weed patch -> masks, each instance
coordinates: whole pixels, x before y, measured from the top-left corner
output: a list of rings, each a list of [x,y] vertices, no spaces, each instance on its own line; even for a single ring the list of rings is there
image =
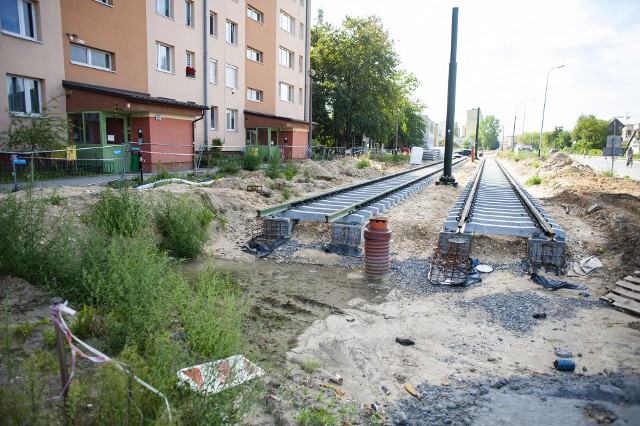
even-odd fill
[[[364,157],[363,157],[355,164],[356,169],[361,169],[371,167],[372,165],[371,161],[368,158]]]
[[[543,182],[542,178],[541,178],[537,176],[532,176],[524,182],[525,187],[526,186],[530,186],[539,185]]]
[[[97,226],[108,235],[112,236],[115,235],[131,237],[137,235],[141,235],[145,233],[148,222],[148,209],[134,189],[126,188],[115,192],[109,189],[102,191],[99,199],[94,206],[93,210]]]

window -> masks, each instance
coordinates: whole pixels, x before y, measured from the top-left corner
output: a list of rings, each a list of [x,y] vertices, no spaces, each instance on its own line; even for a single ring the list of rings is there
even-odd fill
[[[301,23],[299,25],[299,37],[301,40],[304,39],[304,25],[305,24]]]
[[[113,6],[113,0],[95,0],[106,5]]]
[[[209,64],[209,82],[212,84],[218,84],[218,65],[216,60],[210,59]]]
[[[190,27],[194,27],[194,17],[193,13],[194,13],[193,1],[189,0],[185,0],[185,24]]]
[[[36,39],[35,10],[35,5],[31,1],[23,0],[0,0],[0,11],[1,17],[0,22],[2,27],[2,31],[12,33],[27,38]]]
[[[212,130],[214,130],[218,129],[218,107],[216,106],[211,106],[210,113],[210,126]]]
[[[226,21],[226,42],[232,44],[237,45],[238,40],[237,39],[238,36],[237,31],[237,24],[230,21]]]
[[[263,62],[263,53],[249,47],[247,49],[247,58],[254,61],[261,63]]]
[[[303,89],[301,88],[299,88],[299,104],[302,105],[303,103]]]
[[[293,102],[293,86],[281,82],[279,86],[279,99],[283,101],[289,102]]]
[[[228,131],[236,131],[237,129],[236,124],[237,126],[237,110],[231,109],[227,109],[226,116],[226,126]]]
[[[226,65],[226,87],[233,88],[237,88],[237,71],[238,71],[237,67],[230,65]]]
[[[247,16],[252,19],[260,23],[263,23],[263,14],[255,9],[251,8],[253,7],[248,6],[247,9]]]
[[[280,64],[289,68],[293,68],[293,59],[294,61],[293,53],[281,47],[279,49],[279,62]]]
[[[111,54],[109,53],[89,48],[82,47],[71,43],[70,48],[70,59],[72,64],[81,65],[104,70],[112,71],[112,62]]]
[[[32,79],[8,75],[6,78],[8,98],[9,111],[13,113],[32,114],[37,114],[41,112],[41,108],[40,81]]]
[[[299,72],[302,73],[303,73],[304,67],[303,56],[301,55],[299,55]]]
[[[248,88],[247,91],[247,99],[253,101],[262,102],[263,100],[263,92],[259,90]]]
[[[172,47],[159,43],[156,44],[157,50],[157,62],[156,66],[157,70],[168,72],[172,72]]]
[[[172,0],[155,0],[156,4],[156,8],[155,11],[159,14],[169,18],[172,18],[171,3]]]
[[[280,11],[280,27],[288,32],[292,34],[294,34],[294,18],[293,18],[287,14],[282,11]]]
[[[218,26],[217,13],[213,12],[210,12],[209,23],[209,34],[212,36],[217,37],[218,35]]]
[[[195,78],[196,69],[195,68],[195,56],[194,52],[186,51],[186,77],[193,78]]]

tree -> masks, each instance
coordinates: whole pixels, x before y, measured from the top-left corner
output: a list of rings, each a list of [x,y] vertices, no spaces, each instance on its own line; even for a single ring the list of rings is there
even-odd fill
[[[546,147],[558,149],[560,150],[570,148],[571,146],[571,134],[569,131],[565,131],[562,126],[556,126],[553,132],[545,132],[543,135],[543,145]]]
[[[415,144],[423,139],[426,126],[420,118],[420,113],[424,106],[422,102],[411,97],[420,84],[413,74],[399,70],[399,57],[394,48],[393,42],[377,17],[355,18],[347,17],[339,28],[324,22],[322,10],[318,14],[318,24],[311,29],[311,66],[316,72],[313,82],[313,119],[319,124],[315,136],[326,143],[336,142],[341,145],[349,145],[356,141],[361,142],[363,134],[377,141],[391,143],[395,140],[397,122],[399,144]]]
[[[68,145],[68,121],[66,117],[62,116],[57,113],[57,104],[60,97],[54,97],[41,107],[41,114],[35,115],[10,114],[11,118],[8,129],[2,132],[2,142],[8,149],[16,149],[28,151],[43,150],[52,150],[64,145]]]
[[[500,120],[496,118],[492,115],[488,115],[482,119],[480,123],[479,134],[479,141],[481,142],[481,146],[486,149],[491,150],[497,149],[500,145],[499,139],[500,129]]]
[[[607,132],[606,128],[609,122],[606,120],[597,119],[594,115],[581,115],[578,119],[571,133],[571,138],[576,142],[576,146],[580,149],[586,148],[587,150],[592,149],[602,149],[606,144]]]

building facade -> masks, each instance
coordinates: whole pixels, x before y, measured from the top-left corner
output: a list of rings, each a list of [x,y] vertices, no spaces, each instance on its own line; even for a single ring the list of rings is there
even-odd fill
[[[222,144],[222,152],[237,153],[252,145],[270,146],[287,157],[305,158],[309,126],[306,120],[308,78],[309,0],[62,0],[5,0],[1,3],[0,72],[7,80],[0,93],[0,131],[5,129],[12,114],[38,114],[45,100],[65,94],[57,112],[66,113],[72,126],[69,142],[77,147],[93,147],[90,155],[108,159],[127,145],[142,156],[145,170],[156,170],[160,164],[183,169],[192,167],[195,149],[210,146],[213,140]]]

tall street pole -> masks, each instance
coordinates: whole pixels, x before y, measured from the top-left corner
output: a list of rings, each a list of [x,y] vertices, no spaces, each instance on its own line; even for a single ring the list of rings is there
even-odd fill
[[[313,158],[312,151],[312,98],[313,78],[315,75],[315,70],[309,69],[308,73],[309,79],[309,112],[308,119],[309,123],[308,140],[308,153],[309,158]]]
[[[515,138],[515,134],[517,115],[517,111],[519,106],[533,100],[533,98],[531,98],[516,105],[515,111],[514,114],[514,121],[512,139],[512,145],[511,150],[514,151],[515,149],[516,142]]]
[[[542,118],[539,143],[538,157],[542,156],[541,155],[542,137],[543,132],[544,118],[546,105],[547,91],[548,87],[549,75],[552,70],[561,68],[565,66],[565,64],[564,64],[560,66],[553,67],[548,71],[546,79],[545,92],[544,101],[543,105]]]
[[[477,110],[477,119],[476,128],[475,147],[475,153],[474,155],[476,160],[480,158],[478,158],[479,138],[479,133],[480,113],[480,107],[478,107]]]
[[[456,79],[457,65],[456,61],[457,45],[458,11],[458,7],[454,7],[452,14],[451,48],[450,57],[448,87],[447,116],[446,121],[444,170],[439,180],[440,184],[457,186],[457,183],[452,175],[453,141],[453,136],[455,112],[455,101]]]

